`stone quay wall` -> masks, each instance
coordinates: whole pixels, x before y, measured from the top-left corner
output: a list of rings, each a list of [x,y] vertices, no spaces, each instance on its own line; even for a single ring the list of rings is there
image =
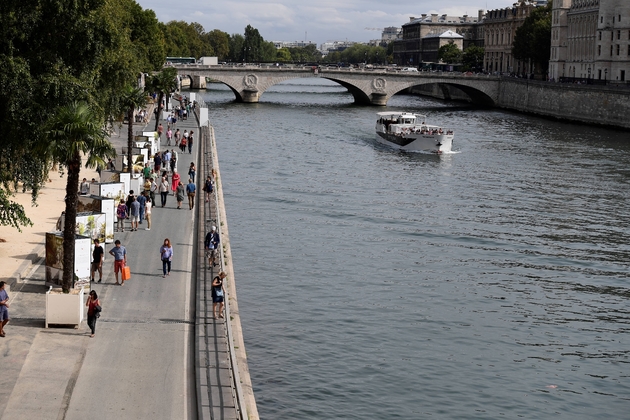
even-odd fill
[[[599,86],[566,84],[511,78],[501,78],[500,83],[498,100],[495,107],[556,119],[589,124],[608,126],[619,128],[630,128],[630,88],[623,86]],[[455,85],[437,84],[417,85],[409,89],[410,93],[432,97],[444,100],[453,100],[470,102],[470,97]]]
[[[602,125],[623,128],[630,128],[630,90],[626,87],[563,84],[519,79],[501,79],[497,107],[550,117],[582,123]]]

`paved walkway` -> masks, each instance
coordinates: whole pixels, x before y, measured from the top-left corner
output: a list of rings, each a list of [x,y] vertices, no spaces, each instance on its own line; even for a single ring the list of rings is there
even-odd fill
[[[145,224],[136,232],[127,231],[115,235],[127,249],[132,278],[122,286],[115,286],[111,257],[106,253],[103,283],[92,285],[102,302],[103,312],[98,322],[95,338],[89,339],[89,330],[84,322],[79,329],[65,328],[44,329],[45,305],[44,266],[36,265],[11,291],[11,323],[6,326],[7,337],[0,340],[0,418],[5,419],[141,419],[184,419],[197,417],[194,368],[194,292],[192,285],[192,275],[194,212],[188,210],[187,205],[179,211],[173,196],[169,196],[166,208],[154,208],[152,231],[144,231]],[[173,269],[169,277],[162,278],[159,248],[167,236],[174,247]],[[197,143],[192,154],[179,154],[178,168],[187,168],[191,161],[197,161]],[[115,132],[111,139],[118,152],[126,145],[125,128],[122,136]],[[195,119],[178,123],[179,128],[197,131]],[[143,126],[135,125],[134,131],[141,131]],[[155,124],[151,121],[146,129],[151,130]],[[104,250],[109,251],[112,245],[107,243]],[[48,218],[56,218],[59,214],[49,214]]]

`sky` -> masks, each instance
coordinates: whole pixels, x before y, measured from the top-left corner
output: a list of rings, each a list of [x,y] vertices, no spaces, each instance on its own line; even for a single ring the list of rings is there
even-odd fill
[[[266,41],[310,41],[318,45],[330,41],[346,41],[366,42],[373,39],[380,39],[382,28],[392,26],[401,27],[411,16],[418,17],[422,14],[447,14],[451,16],[477,16],[479,9],[490,10],[509,7],[517,0],[395,0],[319,0],[315,1],[293,0],[244,0],[240,1],[194,0],[181,1],[163,0],[135,0],[145,9],[153,9],[159,21],[166,23],[172,20],[200,23],[208,33],[215,28],[231,34],[244,34],[244,29],[248,24],[256,28]]]

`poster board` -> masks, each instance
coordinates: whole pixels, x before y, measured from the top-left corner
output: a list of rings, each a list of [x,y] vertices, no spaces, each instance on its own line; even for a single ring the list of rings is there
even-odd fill
[[[62,285],[63,269],[63,233],[60,231],[46,232],[46,266],[45,281],[47,286],[59,287]],[[80,288],[90,285],[91,246],[92,240],[88,237],[76,235],[75,240],[75,250],[74,269],[75,279],[74,288]]]
[[[112,243],[114,239],[114,232],[116,220],[116,206],[113,198],[109,198],[89,195],[91,196],[80,196],[77,207],[77,211],[81,213],[86,212],[96,212],[105,214],[105,243]]]

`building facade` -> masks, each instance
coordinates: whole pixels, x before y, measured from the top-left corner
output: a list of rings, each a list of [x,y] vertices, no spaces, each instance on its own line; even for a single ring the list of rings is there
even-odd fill
[[[485,50],[484,61],[484,68],[487,72],[512,73],[519,74],[530,73],[531,71],[527,62],[522,62],[513,58],[512,53],[512,46],[517,30],[536,7],[546,5],[546,3],[535,1],[521,1],[514,3],[512,7],[494,10],[487,12],[484,22],[484,29],[485,37],[484,46]]]
[[[451,31],[463,37],[462,45],[464,49],[471,45],[483,46],[483,27],[480,23],[484,17],[484,11],[480,10],[477,17],[465,15],[461,17],[433,14],[422,14],[420,18],[411,17],[409,22],[402,26],[402,37],[394,41],[393,53],[395,64],[418,67],[422,63],[433,62],[436,58],[433,51],[425,51],[423,46],[425,42],[432,48],[436,37],[446,32]]]
[[[568,80],[598,80],[606,82],[627,83],[630,75],[630,0],[554,0],[552,15],[552,39],[550,57],[550,78],[557,81]]]

